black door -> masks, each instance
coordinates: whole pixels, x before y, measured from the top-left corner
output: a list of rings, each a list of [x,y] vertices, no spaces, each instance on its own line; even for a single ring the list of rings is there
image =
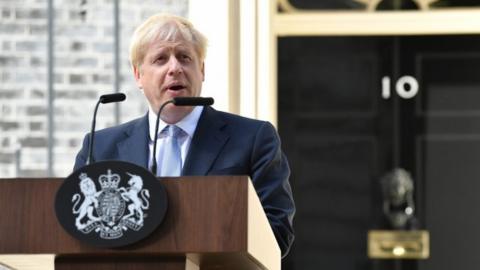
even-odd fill
[[[429,36],[424,37],[300,37],[279,39],[278,49],[279,131],[293,171],[291,180],[298,209],[295,222],[296,240],[291,253],[284,262],[285,269],[474,269],[480,262],[473,248],[479,235],[474,229],[480,227],[480,215],[473,210],[480,204],[480,196],[475,196],[480,187],[480,166],[475,166],[480,157],[480,101],[480,38],[472,36]],[[405,168],[413,177],[416,190],[416,213],[420,226],[431,232],[431,258],[424,261],[375,261],[367,259],[367,230],[386,227],[382,212],[382,201],[379,181],[383,175],[397,167]]]
[[[411,168],[416,180],[419,214],[431,236],[431,259],[419,262],[419,269],[431,270],[464,269],[478,269],[480,258],[477,253],[477,244],[480,239],[480,210],[480,168],[480,36],[433,36],[431,37],[413,37],[403,38],[401,43],[402,61],[401,65],[403,72],[411,74],[418,79],[420,86],[418,96],[409,100],[402,100],[405,118],[403,124],[407,148],[403,160]]]

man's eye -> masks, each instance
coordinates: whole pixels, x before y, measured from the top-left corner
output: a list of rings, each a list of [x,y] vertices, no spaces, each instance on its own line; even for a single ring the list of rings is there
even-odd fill
[[[156,58],[155,57],[154,63],[161,63],[165,62],[166,58],[167,57],[161,56]]]
[[[189,55],[183,54],[182,56],[181,54],[181,59],[185,61],[190,61],[191,59]]]

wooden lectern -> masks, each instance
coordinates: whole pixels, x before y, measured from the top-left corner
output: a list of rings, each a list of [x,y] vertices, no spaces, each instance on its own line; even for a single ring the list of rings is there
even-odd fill
[[[247,176],[189,176],[191,177],[162,178],[168,195],[168,210],[163,223],[147,238],[129,246],[115,249],[104,249],[92,247],[82,243],[68,234],[57,221],[54,210],[54,202],[55,194],[63,179],[0,179],[0,270],[4,266],[14,269],[25,270],[60,270],[73,269],[103,270],[164,269],[168,270],[187,269],[271,269],[278,270],[281,266],[281,254],[273,233],[251,182]],[[64,207],[72,208],[72,204]]]

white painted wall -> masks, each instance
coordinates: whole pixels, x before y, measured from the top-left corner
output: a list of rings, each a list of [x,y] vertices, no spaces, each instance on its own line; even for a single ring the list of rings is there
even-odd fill
[[[198,30],[202,32],[208,39],[207,54],[205,64],[205,79],[202,90],[202,96],[209,97],[213,97],[215,100],[214,108],[224,111],[230,111],[229,98],[229,56],[229,34],[228,30],[229,22],[229,0],[189,0],[188,17]]]

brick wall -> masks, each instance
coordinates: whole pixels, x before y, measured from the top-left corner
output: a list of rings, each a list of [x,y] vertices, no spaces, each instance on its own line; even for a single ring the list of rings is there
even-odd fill
[[[47,65],[49,60],[47,56],[48,25],[47,0],[0,0],[0,177],[24,177],[28,176],[41,177],[47,175],[48,115]],[[114,92],[114,4],[113,0],[54,0],[55,16],[54,55],[54,176],[65,177],[71,172],[75,156],[81,145],[83,137],[89,130],[94,106],[98,97],[102,94]],[[142,92],[135,85],[128,60],[128,47],[131,34],[136,26],[152,14],[162,11],[187,16],[188,0],[120,0],[121,43],[121,69],[120,90],[127,95],[127,101],[120,105],[120,121],[124,122],[144,114],[147,108]],[[115,124],[114,105],[107,104],[100,107],[97,119],[97,129]]]

